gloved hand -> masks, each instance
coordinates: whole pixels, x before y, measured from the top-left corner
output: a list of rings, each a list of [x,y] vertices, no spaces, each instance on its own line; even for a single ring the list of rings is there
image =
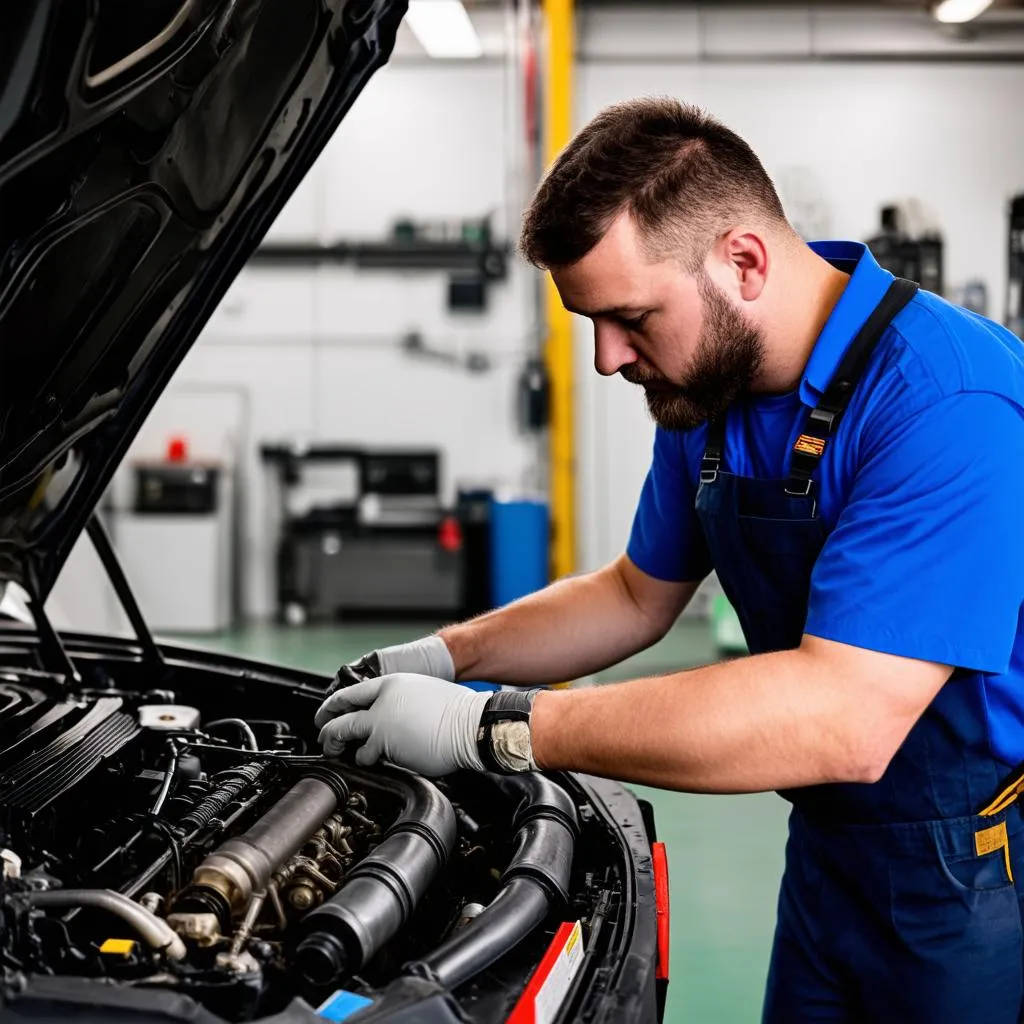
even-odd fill
[[[427,777],[439,777],[461,768],[484,770],[477,744],[477,734],[482,713],[490,695],[455,685],[441,679],[408,673],[398,673],[356,683],[339,690],[323,702],[315,717],[315,725],[322,727],[318,738],[326,757],[337,757],[349,744],[360,744],[354,758],[358,765],[367,766],[385,760]]]
[[[341,688],[365,680],[398,673],[412,673],[440,678],[451,682],[455,680],[456,671],[451,655],[444,641],[438,635],[431,635],[409,643],[392,646],[370,652],[355,662],[341,666],[327,692],[332,694]]]

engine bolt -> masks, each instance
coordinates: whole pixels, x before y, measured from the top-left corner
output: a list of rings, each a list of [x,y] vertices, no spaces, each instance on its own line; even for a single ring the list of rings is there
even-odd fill
[[[161,905],[163,901],[163,897],[158,893],[154,892],[147,892],[140,897],[138,902],[147,910],[155,914],[159,912]]]
[[[316,895],[313,889],[307,885],[300,885],[291,889],[288,895],[289,903],[295,908],[301,910],[306,910],[313,906],[316,900]]]

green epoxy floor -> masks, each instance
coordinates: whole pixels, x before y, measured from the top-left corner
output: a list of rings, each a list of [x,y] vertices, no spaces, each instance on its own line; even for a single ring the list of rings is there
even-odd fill
[[[778,881],[781,876],[787,804],[773,794],[733,797],[689,795],[632,787],[653,804],[660,838],[666,843],[669,856],[672,911],[671,979],[666,1021],[672,1024],[747,1024],[758,1021],[773,924]],[[338,665],[378,647],[414,638],[430,630],[429,623],[349,624],[291,629],[269,625],[250,626],[218,637],[168,639],[332,675]],[[684,619],[661,643],[599,677],[600,682],[665,672],[716,660],[708,625]]]

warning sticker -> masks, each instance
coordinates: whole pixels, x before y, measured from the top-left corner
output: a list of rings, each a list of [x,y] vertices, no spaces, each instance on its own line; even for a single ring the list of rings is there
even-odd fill
[[[542,961],[530,979],[520,999],[508,1020],[507,1024],[553,1024],[583,961],[584,951],[581,922],[564,922],[559,928]]]

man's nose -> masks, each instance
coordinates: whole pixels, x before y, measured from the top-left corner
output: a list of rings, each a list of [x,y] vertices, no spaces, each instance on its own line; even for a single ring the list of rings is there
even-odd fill
[[[636,362],[638,358],[637,354],[630,344],[627,332],[610,324],[595,325],[595,370],[603,376],[615,375],[623,366]]]

